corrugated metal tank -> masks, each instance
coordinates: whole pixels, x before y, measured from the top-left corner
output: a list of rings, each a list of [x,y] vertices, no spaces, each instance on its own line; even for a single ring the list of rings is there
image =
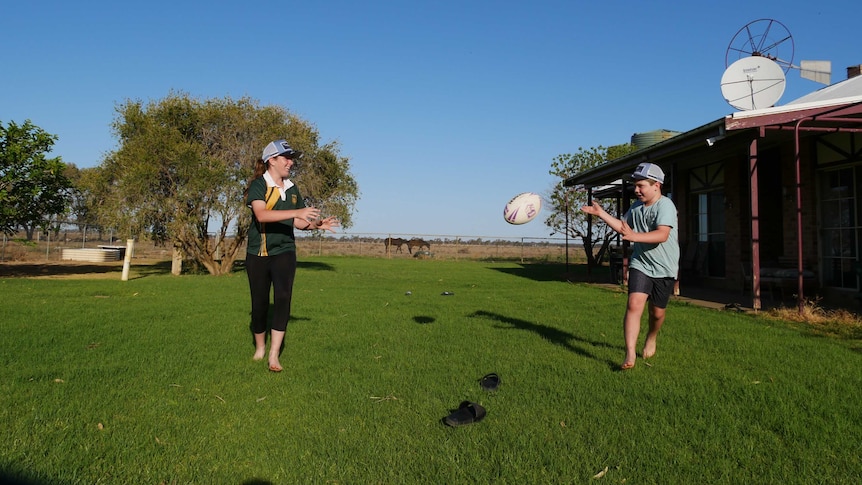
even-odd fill
[[[655,130],[649,132],[632,134],[631,143],[639,150],[650,146],[673,137],[681,133],[681,132],[674,131],[663,129]]]

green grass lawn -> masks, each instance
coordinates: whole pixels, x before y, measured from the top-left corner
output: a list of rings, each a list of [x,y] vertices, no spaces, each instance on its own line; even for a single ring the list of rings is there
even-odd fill
[[[854,342],[817,336],[796,325],[672,302],[655,358],[625,373],[617,370],[624,355],[621,330],[626,295],[593,286],[561,281],[562,266],[466,261],[325,257],[301,261],[280,374],[268,373],[265,362],[253,362],[247,281],[243,271],[222,277],[135,273],[131,279],[72,280],[0,279],[2,366],[0,373],[0,470],[6,477],[47,484],[102,483],[581,483],[597,480],[609,483],[858,483],[862,467],[862,405],[862,355]],[[485,420],[462,428],[446,428],[440,420],[463,400],[478,402],[488,410]],[[503,382],[496,392],[482,391],[477,379],[496,371]]]

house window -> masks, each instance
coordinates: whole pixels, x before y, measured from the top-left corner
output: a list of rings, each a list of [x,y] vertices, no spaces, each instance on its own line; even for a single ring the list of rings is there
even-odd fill
[[[858,245],[862,234],[859,218],[861,200],[857,195],[858,188],[862,186],[862,171],[855,167],[849,167],[822,173],[820,178],[821,216],[821,236],[823,256],[823,280],[825,285],[833,287],[857,289],[857,275],[856,268],[859,251]]]
[[[689,241],[698,244],[699,250],[705,250],[704,267],[697,269],[709,276],[722,277],[726,276],[725,263],[725,223],[724,212],[725,204],[724,181],[724,169],[722,164],[717,163],[692,169],[689,174],[690,197],[689,201],[690,227]]]

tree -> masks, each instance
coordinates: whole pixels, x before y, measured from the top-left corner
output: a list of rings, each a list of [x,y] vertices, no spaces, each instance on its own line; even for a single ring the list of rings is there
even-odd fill
[[[564,186],[560,182],[553,190],[550,196],[551,213],[544,223],[556,233],[567,233],[570,238],[581,239],[589,265],[593,265],[601,261],[609,245],[616,233],[604,224],[593,224],[592,232],[587,231],[589,216],[579,209],[588,202],[586,192]],[[630,143],[608,147],[599,146],[587,149],[579,148],[577,153],[558,155],[553,161],[549,173],[563,180],[635,151],[636,147]],[[607,205],[606,210],[613,214],[615,209]]]
[[[65,167],[60,157],[46,158],[57,138],[26,120],[22,126],[10,121],[6,128],[0,122],[0,230],[10,235],[19,227],[24,227],[28,239],[31,239],[36,228],[46,229],[52,218],[64,213],[71,185],[65,174]]]
[[[319,135],[315,128],[278,106],[261,106],[249,98],[197,100],[181,93],[172,93],[165,98],[145,105],[139,101],[128,101],[118,106],[113,128],[119,139],[119,149],[106,155],[98,173],[89,178],[87,198],[101,223],[130,236],[145,235],[160,243],[168,243],[215,275],[227,273],[244,245],[250,220],[250,210],[244,205],[243,192],[264,147],[272,139],[285,138],[306,154],[297,166],[295,180],[307,194],[326,207],[327,215],[338,215],[344,227],[350,227],[352,208],[357,198],[357,186],[349,171],[349,160],[339,155],[337,143],[319,146]]]
[[[70,221],[75,223],[80,231],[86,231],[90,227],[95,227],[101,240],[102,230],[96,215],[95,210],[101,203],[98,197],[105,182],[100,178],[101,172],[97,167],[79,168],[73,164],[68,164],[66,171],[67,178],[71,181],[73,188],[68,203]]]

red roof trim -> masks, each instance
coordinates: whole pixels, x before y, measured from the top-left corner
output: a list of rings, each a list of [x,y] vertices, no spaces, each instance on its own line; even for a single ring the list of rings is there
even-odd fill
[[[841,117],[854,117],[855,122],[862,124],[862,117],[856,119],[855,116],[862,116],[862,102],[855,102],[837,106],[826,106],[814,107],[791,111],[767,113],[755,116],[746,116],[737,118],[732,115],[725,117],[725,130],[740,130],[753,128],[792,124],[802,119],[810,119],[814,121],[848,123],[854,123],[850,119]]]

